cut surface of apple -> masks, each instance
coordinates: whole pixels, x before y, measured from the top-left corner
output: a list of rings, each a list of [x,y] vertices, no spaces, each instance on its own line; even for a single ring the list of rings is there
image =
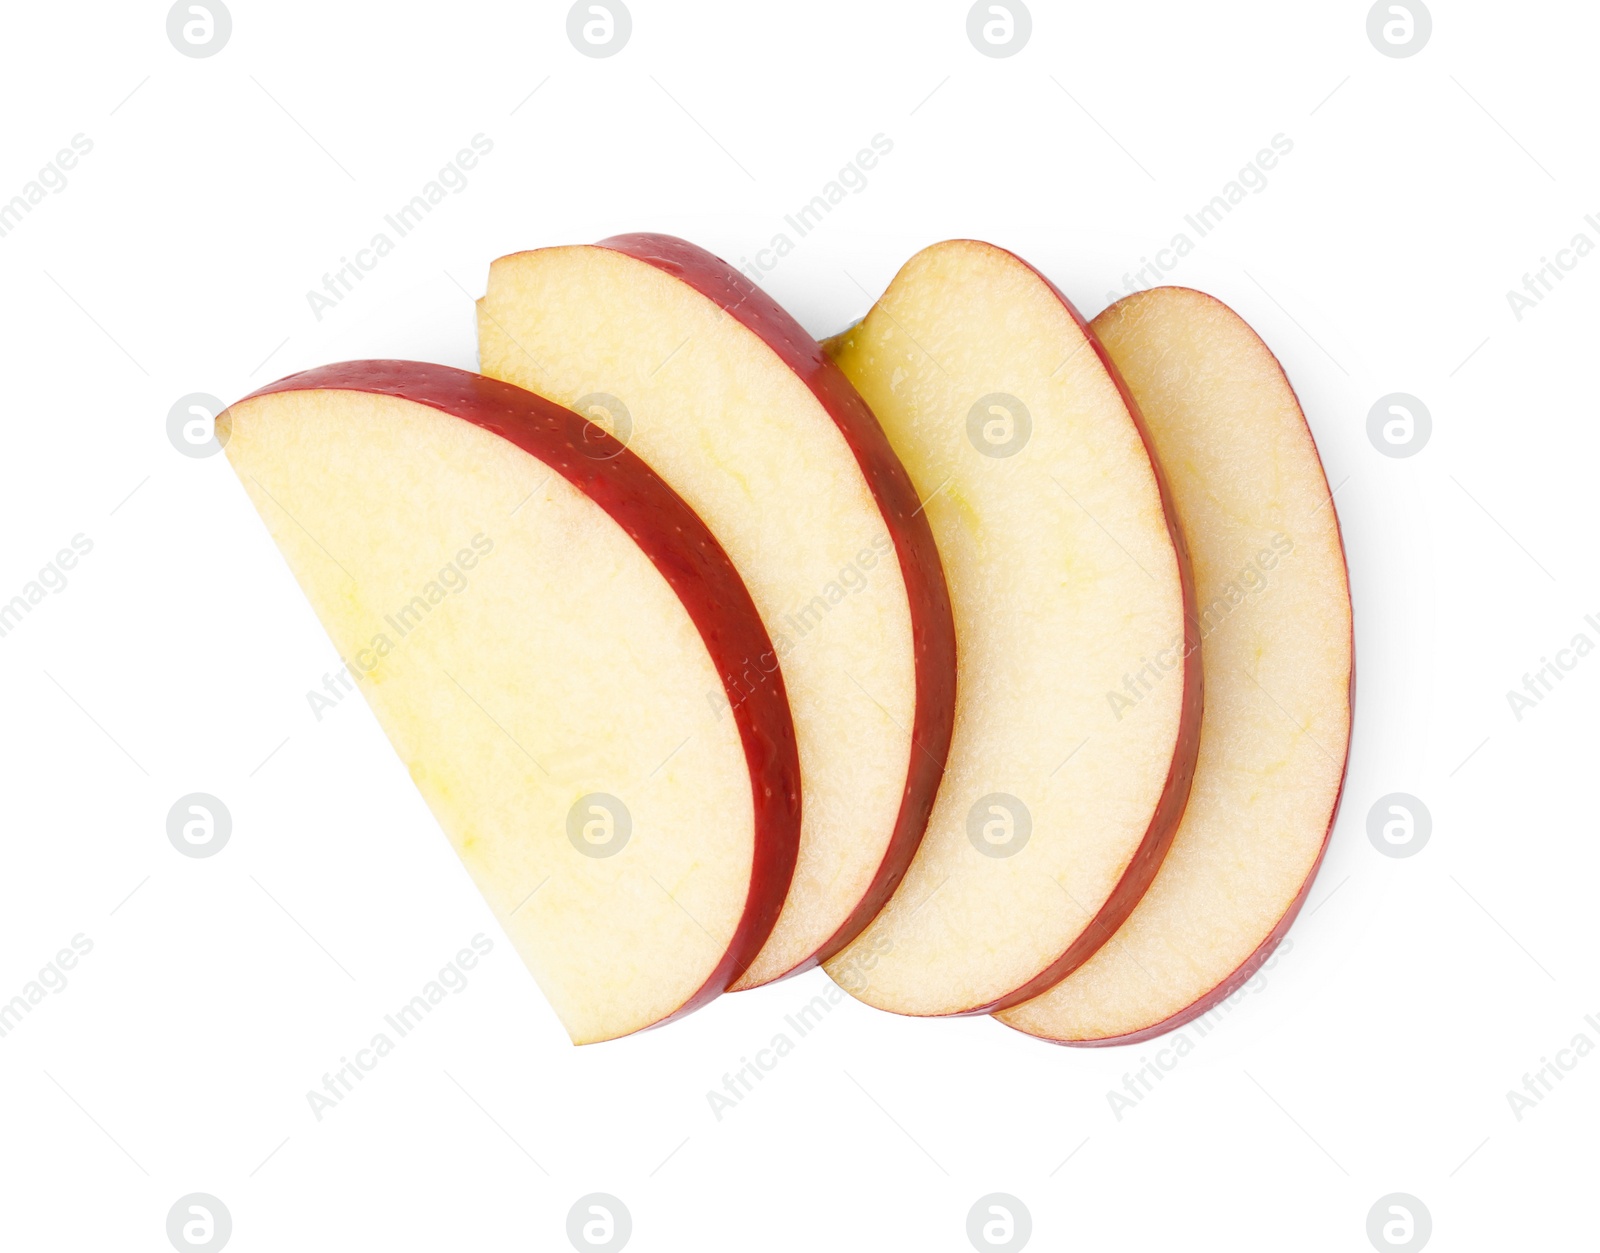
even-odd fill
[[[767,939],[788,885],[799,837],[798,759],[781,683],[776,676],[720,718],[706,700],[773,647],[731,563],[693,512],[641,461],[575,413],[504,383],[440,366],[376,360],[323,367],[278,381],[229,408],[216,423],[230,462],[413,780],[575,1042],[604,1040],[659,1023],[717,996]]]
[[[923,833],[949,740],[954,700],[954,636],[939,558],[915,491],[869,410],[812,338],[759,288],[716,257],[677,238],[630,234],[589,246],[546,248],[494,261],[478,312],[480,360],[485,373],[538,391],[603,421],[666,480],[708,524],[747,584],[775,646],[741,677],[746,691],[760,689],[782,670],[794,717],[802,775],[802,837],[792,888],[767,945],[734,986],[751,987],[807,968],[852,940],[896,887]],[[726,710],[719,688],[706,697]]]
[[[1339,530],[1323,468],[1299,404],[1277,361],[1248,325],[1221,302],[1190,289],[1161,288],[1125,297],[1092,323],[1138,400],[1173,490],[1196,573],[1206,684],[1200,753],[1189,804],[1166,860],[1140,904],[1101,952],[1050,991],[999,1016],[1025,1032],[1068,1044],[1133,1043],[1193,1020],[1233,992],[1267,959],[1301,907],[1327,844],[1342,788],[1352,715],[1353,643],[1348,579]]]
[[[1126,916],[1156,871],[1185,803],[1195,754],[1201,699],[1199,656],[1190,644],[1193,603],[1185,554],[1135,410],[1069,301],[1033,268],[994,245],[965,240],[934,245],[910,259],[863,321],[828,343],[830,352],[876,413],[916,484],[944,561],[954,612],[961,668],[953,742],[926,837],[901,886],[875,921],[826,967],[854,996],[883,1009],[914,1015],[970,1014],[1018,1003],[1049,986],[1088,957]]]

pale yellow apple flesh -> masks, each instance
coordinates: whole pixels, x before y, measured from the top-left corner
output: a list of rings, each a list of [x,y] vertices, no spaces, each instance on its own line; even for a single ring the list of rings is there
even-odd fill
[[[412,778],[573,1039],[582,1044],[639,1030],[721,991],[753,896],[757,835],[750,767],[735,722],[707,701],[722,683],[706,642],[674,588],[613,516],[547,465],[482,425],[409,399],[326,386],[248,397],[217,420],[230,462]],[[476,377],[407,363],[357,363],[447,377]],[[499,424],[510,406],[493,395],[478,416]],[[787,877],[769,903],[774,915]]]
[[[1083,961],[1122,920],[1151,878],[1181,813],[1194,757],[1200,700],[1198,660],[1186,647],[1186,568],[1156,469],[1130,405],[1067,300],[1024,261],[986,243],[956,240],[928,248],[907,262],[865,319],[826,346],[878,416],[925,503],[950,586],[960,664],[954,736],[926,836],[901,887],[873,923],[826,967],[855,997],[880,1008],[914,1016],[974,1013],[1027,999]]]
[[[734,987],[750,987],[798,971],[855,935],[896,881],[921,833],[947,737],[954,664],[946,606],[942,626],[915,621],[919,590],[903,568],[905,528],[924,527],[906,482],[903,504],[891,509],[832,409],[819,400],[815,375],[830,374],[864,430],[872,418],[803,331],[717,259],[669,236],[632,236],[594,246],[557,247],[510,255],[495,261],[477,314],[482,371],[600,415],[704,519],[743,577],[773,640],[792,709],[802,771],[802,833],[792,887],[769,942]],[[919,694],[918,659],[945,665],[944,730],[929,732],[928,675]],[[791,352],[804,339],[815,359],[811,382],[797,374]],[[922,593],[938,579],[938,559],[928,536]]]
[[[1171,485],[1193,560],[1201,619],[1206,695],[1199,757],[1188,807],[1163,865],[1139,906],[1099,953],[1047,993],[998,1016],[1010,1026],[1048,1039],[1079,1044],[1131,1042],[1190,1021],[1241,984],[1268,955],[1298,909],[1323,852],[1340,796],[1350,732],[1353,656],[1348,580],[1336,516],[1318,453],[1294,393],[1274,357],[1250,328],[1221,302],[1188,289],[1162,288],[1124,298],[1092,324],[1137,399]]]

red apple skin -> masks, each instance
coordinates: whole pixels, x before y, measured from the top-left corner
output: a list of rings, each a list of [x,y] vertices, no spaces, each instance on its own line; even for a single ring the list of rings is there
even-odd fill
[[[1138,1044],[1171,1032],[1208,1013],[1247,983],[1272,955],[1290,929],[1307,900],[1326,855],[1342,804],[1348,772],[1350,735],[1347,735],[1347,746],[1338,787],[1321,846],[1301,888],[1271,932],[1243,962],[1221,983],[1185,1008],[1152,1025],[1122,1035],[1091,1040],[1053,1040],[1023,1032],[1032,1038],[1066,1047],[1095,1048]],[[1348,691],[1349,728],[1353,732],[1356,692],[1354,618],[1352,613],[1350,646],[1351,668]],[[1348,560],[1337,512],[1328,493],[1339,543],[1347,593],[1350,586]],[[1280,361],[1269,351],[1304,420],[1304,409]],[[1126,394],[1127,388],[1096,339],[1096,348]],[[1211,301],[1216,298],[1196,292]]]
[[[754,808],[755,842],[751,882],[744,909],[725,954],[701,988],[676,1011],[651,1026],[672,1022],[713,1000],[745,969],[766,942],[786,898],[798,854],[801,806],[798,750],[782,678],[772,663],[770,683],[750,692],[735,686],[733,678],[763,660],[774,663],[774,649],[743,581],[711,532],[685,502],[644,462],[602,428],[563,406],[510,384],[446,366],[395,360],[366,360],[327,365],[285,377],[258,390],[252,396],[295,391],[350,391],[395,397],[428,406],[487,429],[535,457],[597,504],[634,540],[680,598],[722,677],[749,768]]]
[[[900,883],[922,839],[945,764],[953,728],[956,678],[956,641],[949,596],[934,539],[913,484],[867,403],[810,334],[752,281],[717,256],[674,236],[639,232],[611,237],[598,244],[653,266],[687,284],[759,337],[809,388],[836,423],[859,464],[892,539],[908,593],[915,654],[916,711],[911,732],[913,746],[896,826],[870,887],[848,917],[818,951],[780,977],[785,979],[826,961],[852,941],[878,913]]]

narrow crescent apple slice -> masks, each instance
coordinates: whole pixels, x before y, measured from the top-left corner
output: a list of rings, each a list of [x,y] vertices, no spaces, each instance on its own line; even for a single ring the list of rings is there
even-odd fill
[[[1294,392],[1274,356],[1245,322],[1218,300],[1186,288],[1161,288],[1125,297],[1092,323],[1141,406],[1170,483],[1193,558],[1200,608],[1207,692],[1198,763],[1187,811],[1157,878],[1127,921],[1095,957],[1045,995],[1000,1015],[1009,1026],[1058,1042],[1085,1045],[1135,1043],[1198,1018],[1244,983],[1271,954],[1305,901],[1337,814],[1346,765],[1353,706],[1353,642],[1348,577],[1337,518],[1318,453]]]
[[[949,742],[955,687],[954,635],[939,556],[912,485],[867,406],[805,330],[748,279],[711,254],[669,235],[623,235],[592,246],[546,248],[496,259],[478,309],[480,359],[485,373],[541,392],[612,424],[705,521],[741,572],[777,650],[742,677],[750,688],[781,671],[789,693],[802,768],[803,824],[795,878],[772,937],[734,987],[748,988],[808,969],[855,938],[897,885],[922,836]]]
[[[879,417],[924,501],[945,566],[955,616],[960,669],[954,739],[926,837],[900,889],[872,925],[826,967],[848,991],[869,1004],[906,1015],[981,1013],[1029,999],[1086,960],[1127,915],[1155,873],[1183,810],[1194,762],[1201,701],[1198,650],[1190,646],[1193,601],[1186,556],[1135,407],[1067,299],[1026,262],[990,244],[960,239],[932,246],[909,260],[862,322],[830,343],[830,351]]]
[[[575,413],[511,385],[446,367],[391,360],[336,364],[284,378],[232,406],[216,422],[230,462],[412,778],[576,1044],[613,1038],[691,1011],[718,995],[767,939],[790,881],[799,831],[798,756],[780,679],[742,696],[730,717],[715,717],[705,701],[772,647],[736,571],[704,525],[646,464]]]

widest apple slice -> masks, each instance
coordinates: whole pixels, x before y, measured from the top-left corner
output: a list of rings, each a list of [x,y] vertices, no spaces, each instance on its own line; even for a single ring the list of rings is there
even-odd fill
[[[1187,557],[1136,411],[1070,302],[1032,267],[993,245],[963,239],[931,246],[908,261],[863,321],[829,343],[829,350],[878,415],[922,497],[943,558],[954,610],[961,667],[954,738],[927,835],[900,889],[873,923],[827,967],[853,995],[880,1008],[915,1015],[968,1014],[1016,1004],[1053,984],[1087,958],[1121,923],[1155,874],[1185,804],[1196,751],[1202,688]]]
[[[752,691],[782,671],[790,696],[802,771],[802,837],[793,884],[771,939],[733,987],[751,987],[807,968],[852,940],[894,890],[922,836],[948,745],[954,704],[954,633],[939,557],[914,489],[870,411],[812,338],[758,287],[718,258],[677,238],[647,234],[514,254],[494,261],[478,312],[480,360],[486,373],[541,392],[610,424],[705,520],[740,572],[774,641],[775,654],[741,677]]]
[[[1190,289],[1161,288],[1126,297],[1095,318],[1093,326],[1138,400],[1170,483],[1193,558],[1200,608],[1207,691],[1198,764],[1186,813],[1162,867],[1140,904],[1101,952],[1049,992],[999,1016],[1012,1027],[1061,1043],[1132,1044],[1200,1016],[1243,984],[1270,955],[1305,900],[1331,832],[1345,773],[1353,705],[1353,640],[1348,578],[1337,519],[1315,444],[1293,391],[1277,361],[1249,326],[1221,302]]]
[[[734,678],[773,648],[736,571],[704,525],[649,467],[578,415],[508,384],[441,366],[370,360],[325,367],[284,378],[234,405],[216,421],[230,461],[412,778],[576,1043],[610,1039],[694,1009],[721,992],[768,938],[791,877],[799,829],[798,757],[780,677],[741,695]],[[730,716],[716,717],[706,692],[740,696]]]

